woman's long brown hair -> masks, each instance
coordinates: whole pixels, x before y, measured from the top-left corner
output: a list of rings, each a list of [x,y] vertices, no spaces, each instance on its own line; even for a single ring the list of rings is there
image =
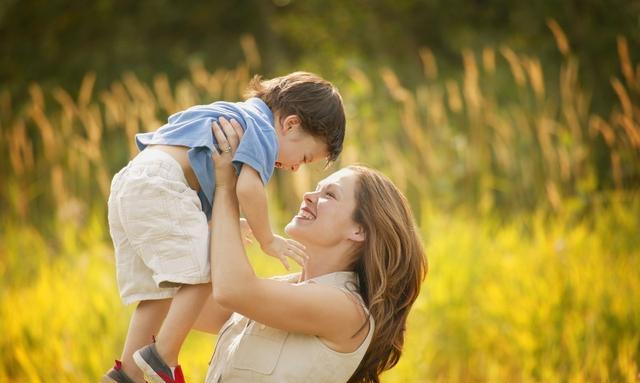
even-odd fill
[[[356,188],[356,205],[353,220],[364,228],[366,239],[356,254],[354,268],[359,277],[360,291],[374,321],[374,333],[367,352],[348,383],[379,382],[379,375],[396,364],[401,356],[407,316],[420,291],[420,286],[427,273],[427,263],[424,251],[408,202],[403,195],[387,177],[376,171],[362,166],[348,167],[359,175]]]

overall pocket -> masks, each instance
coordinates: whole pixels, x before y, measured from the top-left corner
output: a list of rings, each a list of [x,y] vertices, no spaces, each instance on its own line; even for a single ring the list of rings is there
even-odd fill
[[[280,358],[284,344],[288,336],[288,332],[259,324],[252,321],[245,331],[234,357],[233,364],[233,368],[241,370],[249,370],[261,374],[267,375],[272,374]]]

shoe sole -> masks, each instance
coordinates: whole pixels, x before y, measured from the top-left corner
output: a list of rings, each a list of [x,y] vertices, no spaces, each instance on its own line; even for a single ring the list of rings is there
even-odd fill
[[[166,383],[166,381],[156,373],[153,369],[144,359],[137,350],[133,355],[133,359],[136,364],[142,371],[146,378],[149,383]],[[103,382],[106,383],[112,383],[110,382]]]

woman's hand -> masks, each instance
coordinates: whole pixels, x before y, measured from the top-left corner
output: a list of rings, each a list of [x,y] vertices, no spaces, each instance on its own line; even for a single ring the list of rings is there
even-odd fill
[[[216,188],[229,187],[234,187],[238,178],[232,163],[233,156],[237,148],[243,133],[242,127],[236,120],[232,119],[229,121],[221,116],[218,122],[214,121],[212,125],[212,132],[218,144],[218,150],[211,155],[215,165],[216,177]]]

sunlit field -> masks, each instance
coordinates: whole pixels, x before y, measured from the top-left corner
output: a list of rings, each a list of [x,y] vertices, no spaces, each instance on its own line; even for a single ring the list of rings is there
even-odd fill
[[[548,22],[563,59],[560,68],[543,68],[539,60],[505,47],[460,51],[464,72],[456,78],[440,76],[437,57],[426,48],[417,53],[423,65],[423,77],[418,83],[404,84],[393,68],[382,67],[370,72],[354,65],[336,77],[348,111],[347,140],[340,162],[327,171],[315,166],[290,175],[282,173],[268,186],[273,222],[281,228],[298,206],[301,194],[340,165],[364,163],[382,170],[407,194],[415,213],[427,251],[430,271],[408,323],[404,354],[397,366],[383,375],[384,382],[638,382],[640,371],[640,106],[640,64],[631,61],[626,40],[620,36],[617,45],[622,78],[612,74],[610,84],[618,101],[606,114],[594,112],[590,102],[596,96],[583,87],[578,63],[556,23]],[[94,90],[95,73],[88,73],[79,90],[45,89],[38,84],[29,84],[30,101],[16,106],[7,90],[0,92],[0,382],[95,382],[120,354],[132,308],[121,305],[116,286],[113,255],[106,222],[106,203],[111,176],[135,154],[134,133],[157,129],[168,115],[192,105],[220,100],[239,100],[252,74],[260,72],[260,54],[249,37],[242,44],[247,59],[234,69],[211,71],[194,63],[190,77],[172,84],[160,73],[148,84],[128,73],[106,91]],[[189,382],[203,381],[216,337],[192,332],[180,357]],[[261,276],[285,272],[278,263],[250,248],[251,257]]]

